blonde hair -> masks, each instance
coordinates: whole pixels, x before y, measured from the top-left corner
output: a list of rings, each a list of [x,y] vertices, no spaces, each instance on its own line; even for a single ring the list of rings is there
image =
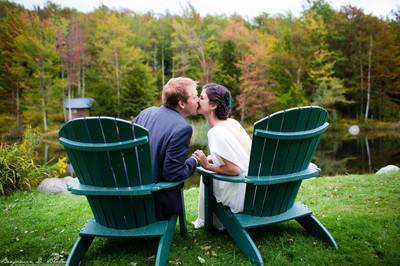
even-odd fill
[[[163,87],[162,94],[162,100],[164,104],[165,105],[172,108],[176,108],[178,106],[178,102],[181,101],[185,102],[189,99],[188,90],[190,88],[196,88],[197,86],[197,82],[189,78],[183,77],[176,77],[178,78],[173,78],[169,80],[165,86]]]

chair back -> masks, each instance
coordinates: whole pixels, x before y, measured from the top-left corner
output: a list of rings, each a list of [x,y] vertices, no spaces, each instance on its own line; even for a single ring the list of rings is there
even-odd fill
[[[140,126],[124,120],[108,117],[86,117],[72,120],[65,124],[59,132],[60,142],[64,147],[75,172],[81,184],[99,187],[119,188],[140,186],[153,183],[148,134],[147,130]],[[130,229],[150,224],[156,221],[153,194],[136,196],[102,196],[86,195],[88,201],[93,212],[95,220],[106,227],[120,229]]]
[[[319,142],[320,135],[326,130],[329,124],[327,123],[328,115],[326,110],[317,106],[309,106],[305,107],[293,108],[274,113],[255,123],[254,128],[248,175],[254,177],[286,175],[303,171],[308,167],[310,162]],[[259,216],[270,216],[279,214],[284,212],[293,206],[296,197],[302,180],[270,185],[261,185],[247,184],[244,213]]]

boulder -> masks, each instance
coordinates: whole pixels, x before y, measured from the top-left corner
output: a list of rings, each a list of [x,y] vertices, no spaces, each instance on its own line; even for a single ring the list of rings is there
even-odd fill
[[[388,165],[384,167],[379,169],[376,173],[377,174],[383,174],[391,172],[400,172],[400,168],[394,165]]]
[[[39,191],[49,193],[69,193],[67,189],[67,185],[71,186],[75,186],[79,185],[79,182],[77,178],[74,178],[70,176],[67,176],[63,178],[47,178],[45,179],[39,184],[38,189]]]

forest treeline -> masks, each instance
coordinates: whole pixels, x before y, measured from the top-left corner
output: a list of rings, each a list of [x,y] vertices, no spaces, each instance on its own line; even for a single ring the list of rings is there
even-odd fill
[[[171,77],[186,76],[199,81],[200,85],[210,82],[221,83],[231,90],[234,100],[233,114],[236,119],[253,121],[274,111],[290,107],[313,104],[323,106],[329,110],[333,119],[346,118],[363,120],[374,119],[389,121],[398,121],[400,117],[400,6],[384,18],[379,18],[353,6],[344,6],[335,11],[325,0],[309,0],[300,16],[296,17],[289,13],[277,15],[263,13],[249,20],[238,15],[228,16],[208,15],[202,17],[190,3],[182,10],[181,15],[145,13],[137,13],[131,10],[115,10],[102,6],[88,13],[61,7],[49,2],[43,7],[31,11],[9,1],[0,1],[0,125],[7,130],[29,124],[47,131],[51,126],[60,124],[64,121],[63,99],[70,97],[91,97],[96,99],[91,111],[91,115],[107,115],[130,119],[145,107],[160,103],[159,97],[162,86]]]

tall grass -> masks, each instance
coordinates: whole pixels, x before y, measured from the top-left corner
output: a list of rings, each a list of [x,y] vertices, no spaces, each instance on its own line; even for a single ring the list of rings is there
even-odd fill
[[[30,128],[28,128],[25,133],[22,143],[4,144],[0,144],[0,195],[6,195],[11,193],[16,190],[30,190],[40,182],[43,178],[56,175],[56,168],[45,165],[39,165],[34,162],[33,158],[35,157],[34,150],[35,147],[40,144],[40,139],[39,134],[35,132]]]
[[[206,147],[208,144],[207,133],[210,128],[210,127],[207,122],[203,118],[202,120],[196,121],[192,123],[193,129],[193,134],[191,140],[191,146],[198,147]]]

